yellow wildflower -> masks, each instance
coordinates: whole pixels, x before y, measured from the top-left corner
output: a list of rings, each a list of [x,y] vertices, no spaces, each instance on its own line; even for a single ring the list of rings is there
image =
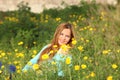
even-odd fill
[[[39,69],[39,65],[37,64],[35,64],[32,66],[34,70],[35,70]]]
[[[120,53],[120,50],[117,50],[117,53]]]
[[[91,28],[89,28],[90,31],[94,31],[93,30],[92,26]]]
[[[108,80],[113,80],[113,77],[112,76],[108,76],[107,79]]]
[[[23,42],[21,41],[17,44],[19,45],[23,45]]]
[[[87,68],[88,67],[84,64],[82,64],[81,67],[83,69]]]
[[[93,72],[91,72],[90,76],[93,77],[95,76],[95,73]]]
[[[86,60],[89,58],[86,56],[85,55],[83,59]]]
[[[77,42],[75,39],[72,39],[72,43],[74,46]]]
[[[57,45],[53,45],[54,48],[59,47]]]
[[[87,44],[89,41],[90,40],[86,40]]]
[[[0,56],[3,56],[4,58],[5,54],[4,52],[0,54],[2,55]]]
[[[33,42],[33,44],[36,44],[36,42]]]
[[[43,60],[45,60],[49,58],[49,55],[47,54],[43,54],[42,57]]]
[[[70,64],[71,62],[71,61],[70,57],[67,57],[66,60],[66,64]]]
[[[1,69],[4,69],[6,67],[3,65],[2,64]]]
[[[78,48],[81,52],[84,51],[83,48],[83,46],[79,46]]]
[[[74,68],[75,70],[79,70],[80,68],[80,66],[79,65],[75,65]]]
[[[36,54],[38,52],[35,50],[33,50],[33,53]]]
[[[55,51],[51,50],[50,53],[51,54]]]
[[[103,54],[107,54],[111,51],[109,50],[103,50],[102,52]]]
[[[57,63],[54,61],[52,61],[51,64],[54,65]]]
[[[18,61],[15,61],[12,63],[17,64],[18,64]]]
[[[1,69],[0,71],[0,75],[2,73]]]
[[[17,70],[17,73],[21,73],[21,70]]]
[[[26,63],[30,66],[32,65],[32,62],[30,62]]]
[[[115,69],[118,67],[116,64],[112,64],[112,68]]]
[[[13,50],[16,52],[18,52],[18,49]]]
[[[67,48],[71,48],[67,45],[62,45],[61,47],[63,51],[67,51],[69,49]]]
[[[28,70],[23,70],[24,73],[28,72],[26,71]]]

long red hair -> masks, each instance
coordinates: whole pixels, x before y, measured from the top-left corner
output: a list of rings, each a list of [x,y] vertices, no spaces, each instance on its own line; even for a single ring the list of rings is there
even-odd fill
[[[72,24],[68,23],[61,23],[57,28],[54,34],[54,36],[52,40],[50,45],[45,49],[43,50],[38,60],[38,64],[39,63],[44,60],[42,60],[42,55],[46,54],[47,53],[48,54],[52,49],[53,53],[49,55],[49,59],[51,59],[56,53],[56,51],[60,49],[60,45],[58,43],[58,38],[60,34],[63,30],[64,29],[70,29],[71,33],[71,37],[69,42],[66,44],[69,44],[70,47],[72,47],[72,38],[75,38],[74,31],[74,29],[72,28],[74,28]],[[54,45],[57,45],[57,47],[54,47]]]

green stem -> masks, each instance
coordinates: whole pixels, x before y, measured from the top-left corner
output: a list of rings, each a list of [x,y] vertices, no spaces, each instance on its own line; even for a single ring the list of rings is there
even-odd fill
[[[72,80],[72,77],[70,68],[69,67],[69,72],[70,80]]]

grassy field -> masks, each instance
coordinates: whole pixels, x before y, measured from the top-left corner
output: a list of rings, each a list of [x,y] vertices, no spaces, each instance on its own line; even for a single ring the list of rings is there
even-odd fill
[[[31,13],[29,12],[29,8],[25,6],[20,7],[19,11],[11,12],[1,12],[0,21],[0,37],[1,35],[0,42],[0,80],[120,80],[120,42],[120,7],[119,5],[113,6],[90,4],[83,3],[83,4],[84,5],[79,7],[75,6],[68,7],[62,10],[56,9],[46,10],[42,13],[38,14]],[[71,60],[72,66],[70,67],[68,66],[67,61],[63,64],[63,69],[65,73],[65,77],[58,77],[56,73],[55,73],[57,70],[55,64],[50,65],[52,66],[43,65],[43,69],[42,70],[36,69],[36,71],[32,71],[24,72],[21,71],[24,66],[30,59],[36,55],[45,44],[49,43],[52,36],[57,25],[62,22],[68,22],[72,23],[75,27],[76,37],[76,42],[75,46],[70,52],[73,56],[72,62]]]

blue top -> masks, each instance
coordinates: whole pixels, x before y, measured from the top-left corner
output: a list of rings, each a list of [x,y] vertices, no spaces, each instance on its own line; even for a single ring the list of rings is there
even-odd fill
[[[63,73],[61,62],[65,62],[66,58],[70,57],[68,58],[72,59],[72,56],[68,54],[66,55],[65,55],[61,53],[60,53],[59,49],[58,51],[52,59],[53,60],[51,60],[47,62],[55,61],[58,68],[58,76],[64,76],[64,71]],[[33,70],[32,65],[37,64],[37,62],[39,58],[40,54],[41,56],[42,51],[48,47],[48,45],[47,45],[45,46],[44,46],[38,54],[33,58],[29,61],[31,65],[26,64],[24,68],[23,67],[22,71],[26,70],[25,71],[27,70],[31,70],[32,68]]]

